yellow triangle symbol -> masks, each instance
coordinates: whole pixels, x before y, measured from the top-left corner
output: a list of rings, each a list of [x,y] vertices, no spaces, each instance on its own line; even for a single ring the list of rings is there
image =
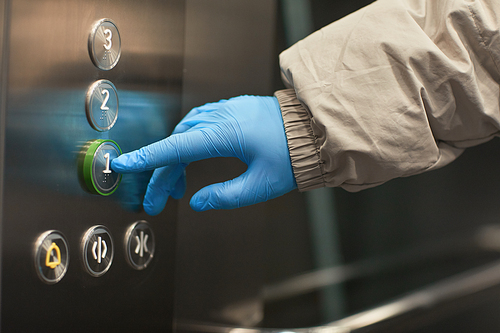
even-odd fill
[[[61,264],[61,257],[60,248],[53,242],[47,251],[45,265],[50,268],[53,269],[59,265]],[[51,254],[54,249],[56,252],[56,261],[51,261]]]

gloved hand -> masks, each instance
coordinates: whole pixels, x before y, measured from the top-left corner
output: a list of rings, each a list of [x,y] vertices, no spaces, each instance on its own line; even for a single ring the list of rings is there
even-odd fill
[[[230,209],[258,203],[280,196],[297,187],[291,165],[279,104],[275,97],[241,96],[235,98],[205,105],[192,109],[176,127],[171,136],[135,151],[115,158],[111,163],[111,168],[115,171],[121,173],[137,172],[156,169],[149,183],[143,205],[146,212],[151,215],[156,215],[163,210],[169,195],[177,199],[183,196],[185,189],[185,181],[184,170],[188,163],[212,157],[237,157],[248,165],[248,169],[237,178],[221,183],[209,185],[200,190],[191,198],[190,205],[196,211],[203,211],[211,209]]]

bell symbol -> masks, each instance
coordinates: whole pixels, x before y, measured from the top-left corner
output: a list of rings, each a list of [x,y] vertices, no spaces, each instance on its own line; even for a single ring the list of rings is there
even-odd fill
[[[45,265],[50,268],[53,269],[59,265],[61,264],[61,255],[60,248],[53,242],[47,251]],[[52,261],[51,258],[52,251],[55,251],[56,256],[55,261]]]

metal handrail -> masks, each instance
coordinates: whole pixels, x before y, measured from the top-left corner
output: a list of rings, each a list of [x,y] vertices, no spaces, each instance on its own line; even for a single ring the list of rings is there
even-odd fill
[[[322,326],[306,328],[288,329],[244,328],[186,322],[179,321],[175,325],[175,331],[180,332],[205,333],[348,333],[358,329],[400,317],[421,309],[426,309],[471,295],[500,285],[500,260],[447,278],[385,304],[371,309]]]
[[[430,242],[393,254],[369,258],[339,266],[328,267],[301,274],[275,284],[264,287],[262,295],[265,302],[271,302],[296,296],[326,287],[358,278],[370,276],[406,265],[445,259],[451,256],[469,254],[473,251],[479,251],[500,252],[500,225],[494,224],[482,226],[472,233],[456,235]]]

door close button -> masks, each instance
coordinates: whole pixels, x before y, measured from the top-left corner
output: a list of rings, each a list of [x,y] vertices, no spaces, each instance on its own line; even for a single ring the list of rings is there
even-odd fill
[[[155,249],[155,240],[153,231],[150,226],[146,221],[138,221],[131,225],[126,232],[125,241],[126,258],[131,267],[137,270],[143,270],[149,265],[153,258]]]

